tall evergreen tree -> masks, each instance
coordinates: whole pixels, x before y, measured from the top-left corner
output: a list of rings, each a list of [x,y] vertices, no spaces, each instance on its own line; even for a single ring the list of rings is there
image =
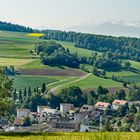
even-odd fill
[[[25,87],[24,89],[24,97],[25,99],[27,95],[27,91]]]
[[[46,90],[46,84],[44,82],[42,85],[41,91],[43,94]]]
[[[28,97],[31,97],[32,96],[31,87],[29,85],[28,92]]]
[[[13,97],[12,95],[14,102],[17,98],[17,93],[16,89],[14,89],[13,93]]]
[[[23,101],[22,92],[22,90],[19,90],[19,100],[22,104]]]

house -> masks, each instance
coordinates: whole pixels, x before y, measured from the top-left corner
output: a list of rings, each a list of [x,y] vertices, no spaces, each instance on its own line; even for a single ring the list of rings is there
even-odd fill
[[[111,104],[110,103],[102,102],[98,102],[95,104],[95,108],[99,109],[100,110],[107,110],[111,108]]]
[[[80,112],[84,113],[85,112],[90,112],[95,108],[91,105],[83,105],[80,110]]]
[[[60,113],[63,114],[68,113],[70,109],[74,107],[74,105],[72,104],[65,103],[61,103],[60,106]]]
[[[125,100],[114,100],[112,103],[112,107],[115,111],[116,110],[121,106],[127,106],[128,104],[129,103]]]
[[[17,109],[17,117],[20,118],[27,116],[31,115],[30,114],[30,110],[28,109]]]
[[[48,108],[48,106],[37,106],[37,113],[40,114],[41,114],[42,111],[46,108]]]
[[[50,127],[54,128],[65,129],[72,129],[76,131],[79,131],[80,129],[80,123],[72,122],[56,122],[52,123],[52,126]]]
[[[60,122],[60,116],[56,114],[51,114],[47,116],[47,122],[48,124],[54,122]]]
[[[14,126],[22,126],[23,124],[23,118],[20,118],[16,117],[14,122]]]
[[[58,110],[49,108],[49,107],[45,108],[41,111],[41,114],[46,114],[44,113],[49,114],[58,114],[59,113]]]

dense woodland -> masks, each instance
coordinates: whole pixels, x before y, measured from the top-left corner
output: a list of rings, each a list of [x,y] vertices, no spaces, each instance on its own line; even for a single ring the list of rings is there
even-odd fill
[[[129,59],[137,61],[140,61],[140,39],[136,38],[122,37],[116,37],[99,35],[87,34],[83,33],[69,32],[60,31],[52,30],[47,30],[43,32],[47,35],[43,38],[46,39],[51,39],[55,40],[71,42],[75,44],[75,47],[83,48],[100,52],[102,52],[106,53],[106,52],[110,53],[117,59]]]
[[[50,42],[44,42],[36,43],[35,51],[39,56],[40,54],[41,62],[45,65],[61,65],[77,68],[79,67],[80,62],[77,56],[75,55],[77,54],[71,54],[68,49],[66,51],[65,48],[53,41],[48,41]]]
[[[70,53],[69,49],[66,49],[62,46],[54,41],[50,41],[46,42],[42,42],[36,43],[35,47],[35,51],[39,56],[40,54],[41,62],[45,65],[62,65],[74,68],[79,68],[79,65],[82,64],[88,64],[96,66],[94,67],[110,70],[114,69],[117,70],[121,68],[121,64],[120,60],[114,57],[111,53],[111,52],[104,53],[100,55],[99,55],[96,53],[94,53],[89,57],[88,58],[84,56],[83,57],[79,56],[78,55],[77,53],[73,54]]]
[[[8,23],[6,22],[1,22],[0,20],[0,30],[8,31],[21,32],[30,32],[28,33],[33,32],[33,29],[28,27],[23,26],[15,24]]]

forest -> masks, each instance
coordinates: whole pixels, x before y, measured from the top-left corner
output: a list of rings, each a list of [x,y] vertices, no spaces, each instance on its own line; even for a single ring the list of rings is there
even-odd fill
[[[31,28],[20,25],[14,24],[9,23],[0,21],[0,30],[8,31],[21,32],[30,32],[28,33],[33,32],[33,29]]]
[[[83,33],[69,32],[53,30],[44,30],[46,31],[42,31],[47,35],[42,38],[46,39],[50,39],[62,41],[71,42],[75,44],[75,47],[87,49],[96,51],[106,53],[111,53],[115,58],[116,59],[128,59],[138,61],[140,61],[140,39],[136,38],[122,37],[116,37],[100,35],[89,34]]]

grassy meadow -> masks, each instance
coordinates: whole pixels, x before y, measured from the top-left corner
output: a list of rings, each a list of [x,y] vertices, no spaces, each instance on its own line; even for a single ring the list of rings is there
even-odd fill
[[[20,75],[16,76],[11,76],[12,79],[14,79],[14,85],[13,83],[14,88],[18,89],[22,89],[30,87],[29,86],[33,89],[37,87],[37,86],[40,87],[41,87],[43,83],[47,83],[45,84],[47,85],[51,83],[59,81],[59,79],[54,77],[50,78],[52,77],[39,76],[25,75]]]
[[[90,75],[86,78],[77,82],[73,82],[72,84],[69,84],[63,87],[74,86],[78,86],[82,89],[87,89],[90,88],[88,89],[96,88],[100,85],[102,85],[102,86],[107,88],[110,87],[122,87],[122,83],[121,83],[114,81],[113,81],[109,79],[104,79],[97,76],[90,74],[92,75]]]
[[[94,133],[38,133],[28,134],[24,133],[18,134],[7,134],[9,133],[5,134],[1,134],[0,136],[0,140],[14,140],[12,139],[17,140],[80,140],[78,139],[83,140],[126,140],[124,139],[131,140],[139,140],[140,138],[140,133],[130,133],[124,132],[126,133],[120,132],[122,133],[116,132],[96,132]]]
[[[74,47],[74,44],[72,43],[67,42],[57,41],[59,43],[65,48],[68,48],[69,49],[71,53],[76,53],[77,52],[79,56],[84,56],[88,57],[92,55],[92,53],[95,53],[95,51],[87,50],[88,49],[78,48]],[[99,51],[98,53],[100,54]]]

